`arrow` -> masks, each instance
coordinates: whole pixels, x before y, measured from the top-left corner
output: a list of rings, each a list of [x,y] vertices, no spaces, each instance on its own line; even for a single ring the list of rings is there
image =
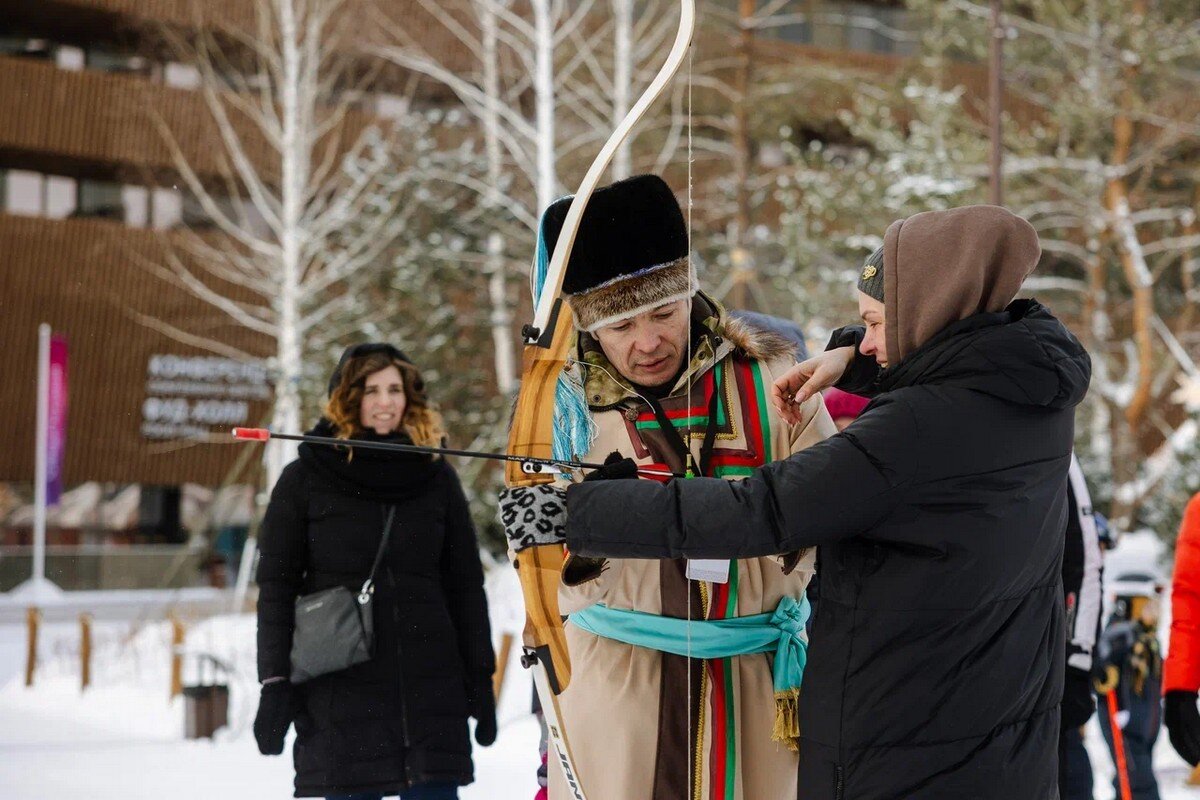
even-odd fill
[[[585,470],[600,470],[604,465],[595,463],[521,456],[511,454],[432,447],[389,442],[305,435],[273,433],[265,428],[252,428],[234,427],[232,431],[233,438],[245,441],[266,441],[276,439],[339,447],[357,447],[398,452],[437,455],[448,455],[520,463],[525,474],[541,474],[551,472],[555,467]],[[681,478],[685,476],[666,470],[638,467],[638,474],[649,477],[666,478]]]

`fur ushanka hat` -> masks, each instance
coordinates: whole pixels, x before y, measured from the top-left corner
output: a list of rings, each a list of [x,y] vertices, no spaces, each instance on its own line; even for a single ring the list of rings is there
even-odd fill
[[[588,204],[568,262],[563,288],[572,309],[577,327],[588,332],[670,302],[691,297],[698,290],[688,256],[688,231],[681,208],[669,186],[656,174],[632,177],[595,191]],[[546,254],[553,252],[573,198],[566,197],[554,202],[543,215],[541,233]]]

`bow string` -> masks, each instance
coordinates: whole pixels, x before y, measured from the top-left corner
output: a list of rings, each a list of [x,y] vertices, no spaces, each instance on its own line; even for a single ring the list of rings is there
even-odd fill
[[[526,458],[552,459],[553,423],[557,382],[567,363],[574,340],[572,314],[561,293],[567,264],[588,203],[620,146],[684,65],[695,30],[695,0],[681,0],[679,27],[672,48],[652,82],[613,132],[587,171],[569,207],[548,266],[546,277],[537,300],[533,322],[523,328],[522,378],[506,452]],[[556,545],[532,546],[516,554],[515,562],[526,608],[523,664],[534,669],[535,682],[546,718],[549,737],[575,800],[586,800],[559,712],[557,697],[568,687],[571,679],[571,662],[558,601],[561,569],[565,558],[563,547]],[[504,479],[507,487],[541,485],[555,480],[554,474],[525,472],[516,462],[507,464]]]

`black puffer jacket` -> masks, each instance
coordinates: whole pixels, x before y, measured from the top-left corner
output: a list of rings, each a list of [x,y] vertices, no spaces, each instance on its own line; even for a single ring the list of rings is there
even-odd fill
[[[952,324],[891,369],[878,372],[870,362],[847,374],[869,376],[871,385],[843,383],[842,388],[876,398],[846,431],[737,482],[710,480],[589,482],[569,489],[568,546],[583,556],[745,558],[820,545],[820,596],[801,696],[800,793],[804,800],[919,798],[923,800],[1046,800],[1057,796],[1056,754],[1065,657],[1065,625],[1060,574],[1074,412],[1089,383],[1090,361],[1078,342],[1047,310],[1033,301],[1014,301],[1005,312],[976,315]],[[848,329],[836,344],[852,344],[862,332]]]
[[[296,797],[372,792],[394,794],[411,783],[443,782],[464,785],[474,780],[468,729],[468,690],[488,687],[494,667],[481,564],[465,497],[453,469],[443,461],[432,462],[421,457],[357,449],[349,463],[343,450],[302,444],[299,459],[285,468],[271,496],[260,540],[258,662],[260,679],[289,674],[294,601],[297,596],[339,585],[358,591],[368,573],[381,539],[387,506],[395,505],[397,511],[387,554],[376,578],[377,654],[372,661],[295,686],[299,697],[294,754]],[[332,435],[327,422],[312,433]]]

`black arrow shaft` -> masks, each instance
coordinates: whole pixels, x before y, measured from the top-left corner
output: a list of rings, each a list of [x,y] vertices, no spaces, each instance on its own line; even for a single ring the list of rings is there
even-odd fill
[[[460,456],[551,467],[562,467],[594,470],[602,468],[603,464],[531,457],[526,457],[510,454],[433,447],[386,442],[307,435],[271,433],[270,438],[331,446],[354,447],[421,454]],[[682,477],[684,476],[662,470],[647,470],[639,469],[640,472],[668,477]]]

